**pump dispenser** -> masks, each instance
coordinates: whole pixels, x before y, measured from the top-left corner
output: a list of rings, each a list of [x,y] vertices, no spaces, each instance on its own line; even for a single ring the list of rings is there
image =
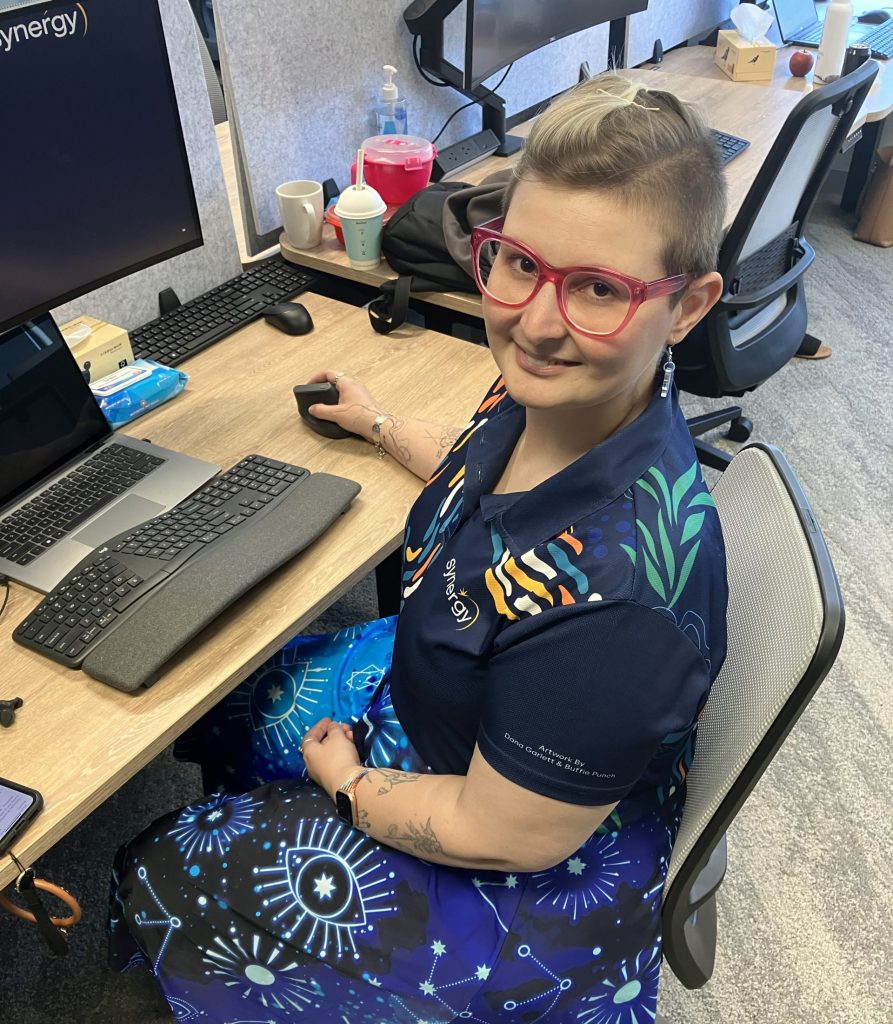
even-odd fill
[[[392,78],[397,74],[397,69],[391,65],[386,65],[382,67],[385,74],[385,80],[381,88],[380,101],[376,106],[374,111],[378,135],[397,134],[407,134],[407,120],[406,101],[399,97],[398,89]]]

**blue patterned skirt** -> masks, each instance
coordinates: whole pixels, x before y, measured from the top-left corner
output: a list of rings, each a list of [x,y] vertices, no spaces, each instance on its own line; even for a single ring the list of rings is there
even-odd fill
[[[338,820],[330,799],[309,780],[297,748],[305,731],[323,716],[365,725],[364,760],[368,765],[426,771],[395,718],[386,687],[396,621],[391,617],[321,637],[296,637],[183,736],[176,753],[201,763],[207,780],[219,788],[213,796],[159,819],[119,853],[112,882],[111,961],[122,970],[148,962],[178,1021],[230,1024],[430,1024],[455,1021],[566,1024],[649,1024],[655,1016],[660,962],[659,909],[666,866],[678,824],[684,789],[626,800],[574,855],[547,871],[511,874],[438,866],[385,846]]]

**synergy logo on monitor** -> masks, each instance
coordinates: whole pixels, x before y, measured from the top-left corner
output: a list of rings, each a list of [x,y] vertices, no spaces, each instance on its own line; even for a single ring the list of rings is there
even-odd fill
[[[82,0],[52,1],[0,9],[0,94],[3,111],[4,158],[0,163],[0,193],[3,197],[3,214],[0,218],[0,331],[127,274],[200,245],[202,236],[157,0]]]
[[[77,33],[86,34],[87,28],[87,15],[82,3],[75,3],[71,11],[64,11],[50,16],[45,14],[41,19],[28,16],[28,20],[6,28],[0,28],[0,53],[8,53],[15,44],[48,35],[60,39]]]

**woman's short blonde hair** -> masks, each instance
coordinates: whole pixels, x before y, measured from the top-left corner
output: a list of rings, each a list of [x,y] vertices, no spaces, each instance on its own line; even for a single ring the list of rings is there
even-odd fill
[[[609,73],[587,80],[558,98],[536,121],[505,193],[503,208],[507,213],[517,183],[530,179],[575,190],[593,190],[654,213],[661,238],[663,260],[667,274],[702,274],[716,269],[726,204],[726,183],[715,143],[697,109],[667,92],[645,88],[621,76]]]

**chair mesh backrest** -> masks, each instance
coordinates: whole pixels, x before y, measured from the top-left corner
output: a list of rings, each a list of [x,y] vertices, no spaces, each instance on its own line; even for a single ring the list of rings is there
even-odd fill
[[[813,558],[796,507],[768,453],[755,447],[739,452],[712,491],[720,514],[726,550],[729,587],[727,658],[717,678],[699,722],[695,756],[687,780],[687,796],[681,827],[674,848],[664,891],[668,892],[675,875],[812,661],[818,645],[824,618],[822,594]]]
[[[791,225],[801,199],[837,124],[838,118],[829,107],[817,109],[804,123],[785,157],[784,162],[763,200],[759,210],[751,225],[738,258],[740,262],[772,240],[781,229]]]

